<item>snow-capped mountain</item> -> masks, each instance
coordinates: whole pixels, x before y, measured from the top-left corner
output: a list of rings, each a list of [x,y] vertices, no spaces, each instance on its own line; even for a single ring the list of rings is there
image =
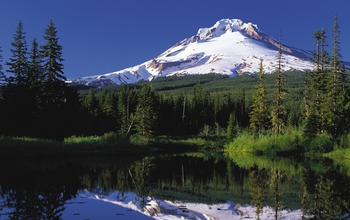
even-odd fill
[[[151,80],[160,77],[175,75],[198,74],[214,73],[225,74],[233,77],[242,73],[254,73],[258,72],[261,58],[263,61],[264,72],[269,73],[275,71],[277,63],[277,55],[279,43],[260,30],[256,24],[246,23],[239,19],[222,19],[209,28],[200,28],[196,35],[185,39],[179,42],[155,58],[136,66],[105,74],[83,77],[69,81],[75,83],[89,85],[99,87],[107,85],[134,83],[141,80]],[[285,45],[283,45],[283,66],[284,70],[306,70],[314,68],[312,57],[310,52]]]

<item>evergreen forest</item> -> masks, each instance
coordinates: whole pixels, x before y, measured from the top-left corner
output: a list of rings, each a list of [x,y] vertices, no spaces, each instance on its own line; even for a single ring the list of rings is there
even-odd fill
[[[219,74],[203,74],[180,77],[170,77],[160,78],[150,82],[141,82],[129,85],[110,86],[101,88],[96,88],[78,85],[67,84],[64,69],[63,47],[59,43],[58,32],[52,20],[44,30],[44,45],[39,45],[37,39],[33,39],[31,45],[27,44],[26,34],[22,22],[19,20],[12,44],[11,57],[5,61],[0,47],[0,133],[5,137],[25,137],[60,140],[74,136],[101,136],[111,133],[127,138],[132,137],[152,138],[161,136],[172,137],[192,137],[197,136],[222,139],[226,139],[228,149],[237,149],[240,140],[256,140],[270,137],[276,140],[292,133],[293,138],[288,141],[295,142],[295,148],[290,150],[306,151],[300,147],[307,146],[316,146],[307,150],[322,152],[334,151],[334,145],[338,148],[348,148],[350,143],[350,100],[349,71],[345,69],[340,50],[340,29],[336,15],[332,29],[330,49],[328,47],[326,32],[322,29],[318,30],[312,35],[315,40],[314,58],[315,62],[315,70],[306,72],[292,71],[283,72],[283,53],[281,40],[276,58],[278,62],[275,73],[265,75],[262,60],[258,74],[243,74],[234,78]]]

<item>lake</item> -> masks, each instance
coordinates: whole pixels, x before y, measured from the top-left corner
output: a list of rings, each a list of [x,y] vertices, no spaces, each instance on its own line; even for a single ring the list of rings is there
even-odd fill
[[[274,158],[236,153],[204,152],[157,154],[147,156],[96,158],[79,158],[72,160],[59,160],[39,158],[28,160],[2,160],[0,168],[0,219],[100,219],[102,212],[97,210],[107,209],[103,213],[111,215],[115,219],[128,219],[132,216],[136,219],[208,219],[211,217],[237,219],[244,218],[259,219],[302,219],[302,216],[317,219],[333,219],[337,217],[347,219],[350,199],[349,162],[335,162],[328,159],[316,157],[288,158]]]

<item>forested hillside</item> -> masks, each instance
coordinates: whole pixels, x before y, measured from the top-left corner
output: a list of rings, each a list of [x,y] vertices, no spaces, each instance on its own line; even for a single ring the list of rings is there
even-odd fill
[[[234,112],[234,126],[239,126],[246,127],[249,123],[249,118],[250,106],[253,100],[252,97],[258,79],[258,75],[243,75],[233,78],[217,74],[203,74],[189,76],[160,78],[150,82],[142,82],[130,85],[115,86],[85,90],[78,90],[83,101],[83,105],[94,115],[90,120],[94,122],[97,127],[106,128],[106,122],[100,120],[99,117],[106,118],[101,115],[113,115],[107,111],[113,108],[112,102],[119,104],[114,105],[115,117],[109,119],[111,129],[119,124],[118,130],[122,128],[121,123],[124,119],[124,132],[127,132],[128,127],[131,123],[135,113],[141,110],[138,105],[141,100],[138,100],[143,90],[147,90],[148,96],[143,98],[152,98],[157,103],[153,108],[146,111],[156,111],[157,120],[148,119],[153,121],[153,125],[149,125],[150,134],[185,135],[193,135],[198,134],[209,128],[209,133],[216,133],[220,135],[225,135],[226,130],[228,123],[230,114]],[[286,73],[288,80],[286,87],[289,91],[286,103],[286,109],[288,113],[286,116],[289,125],[297,126],[302,119],[302,112],[301,108],[304,86],[305,73],[301,72],[290,72]],[[275,74],[265,75],[266,79],[265,83],[267,90],[267,96],[269,100],[273,100],[274,94]],[[134,123],[138,124],[137,117]],[[123,99],[125,103],[120,103]],[[125,109],[123,116],[123,109]]]

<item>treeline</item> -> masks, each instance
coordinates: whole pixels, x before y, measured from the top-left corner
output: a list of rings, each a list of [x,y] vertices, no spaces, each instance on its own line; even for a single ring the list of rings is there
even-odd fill
[[[93,128],[100,134],[113,129],[126,134],[131,124],[130,134],[157,135],[195,135],[199,134],[206,135],[216,135],[224,137],[234,137],[243,129],[248,128],[250,121],[250,114],[253,100],[252,95],[255,91],[255,87],[258,79],[258,75],[244,75],[233,78],[229,78],[214,74],[206,74],[188,77],[188,84],[194,84],[190,87],[186,86],[182,87],[177,87],[177,80],[183,81],[183,77],[172,77],[166,80],[173,82],[169,86],[175,85],[178,89],[166,88],[167,83],[165,79],[161,79],[150,82],[142,82],[135,84],[109,87],[81,91],[84,114],[89,117],[90,126],[85,126],[86,129]],[[285,101],[285,109],[286,113],[283,118],[286,122],[286,126],[301,126],[303,82],[306,73],[300,72],[287,72],[288,82],[286,88],[290,91]],[[269,105],[272,105],[274,87],[276,74],[272,74],[265,77],[266,90],[268,93]],[[224,84],[225,86],[218,90],[216,89]],[[208,77],[213,80],[207,81]],[[146,122],[150,124],[141,125]],[[140,129],[145,128],[145,132]]]
[[[152,84],[144,84],[141,89],[133,89],[126,86],[122,86],[116,91],[109,91],[105,90],[97,94],[91,88],[88,95],[83,98],[82,105],[90,125],[86,126],[92,133],[101,133],[110,130],[114,130],[119,131],[125,134],[140,134],[144,136],[148,136],[164,134],[169,135],[192,135],[197,134],[202,131],[205,126],[215,127],[217,134],[223,135],[222,129],[227,127],[227,122],[229,115],[233,113],[236,119],[233,125],[239,124],[243,126],[247,125],[248,121],[248,115],[245,104],[245,99],[244,88],[240,97],[234,97],[230,92],[225,96],[218,96],[212,97],[209,92],[205,91],[201,84],[197,83],[192,89],[190,95],[185,92],[178,95],[166,95],[156,92]],[[90,130],[93,126],[94,131]]]

